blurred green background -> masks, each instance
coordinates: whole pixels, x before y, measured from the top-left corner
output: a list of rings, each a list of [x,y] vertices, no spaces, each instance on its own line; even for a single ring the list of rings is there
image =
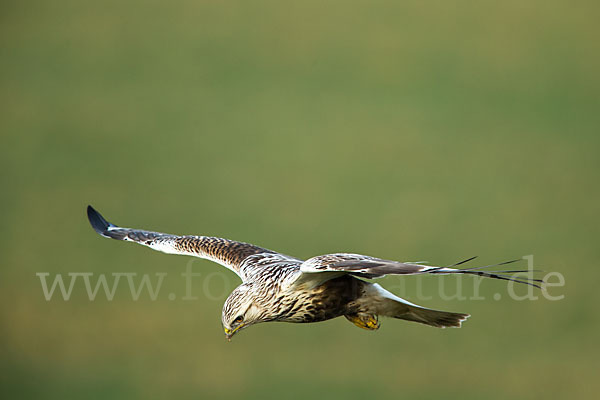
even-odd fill
[[[0,380],[4,398],[368,398],[450,399],[591,398],[600,390],[597,305],[599,214],[600,55],[597,2],[272,1],[3,1],[0,6],[1,156]],[[478,302],[441,298],[438,278],[386,278],[380,282],[413,301],[430,307],[473,314],[463,328],[442,330],[395,320],[384,320],[379,332],[365,332],[340,319],[312,325],[264,324],[245,331],[227,344],[220,323],[222,301],[237,282],[233,274],[205,260],[193,262],[195,301],[183,301],[182,277],[189,258],[162,255],[140,247],[99,238],[89,227],[84,210],[89,202],[116,224],[176,233],[213,235],[250,242],[303,258],[335,251],[348,251],[401,260],[426,260],[442,266],[476,254],[484,264],[534,254],[536,267],[564,274],[566,285],[549,293],[566,297],[560,301],[518,301],[508,298],[504,282],[483,281]],[[110,276],[113,272],[168,273],[156,302],[143,295],[133,302],[124,281],[111,302],[102,295],[90,302],[80,281],[69,300],[45,299],[36,273],[90,272]],[[448,289],[461,282],[465,293],[472,293],[472,279],[444,278]],[[417,283],[431,299],[419,299]]]

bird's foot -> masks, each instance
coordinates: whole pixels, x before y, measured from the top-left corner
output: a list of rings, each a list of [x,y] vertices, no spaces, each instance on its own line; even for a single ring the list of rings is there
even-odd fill
[[[357,326],[364,329],[369,330],[376,330],[380,327],[378,320],[377,315],[365,314],[350,314],[348,315],[344,315],[348,320]]]

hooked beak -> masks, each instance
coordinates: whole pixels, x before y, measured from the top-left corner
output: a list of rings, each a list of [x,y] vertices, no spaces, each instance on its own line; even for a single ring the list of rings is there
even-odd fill
[[[240,324],[240,325],[233,329],[224,328],[224,330],[227,340],[230,341],[234,334],[244,326],[244,324]]]

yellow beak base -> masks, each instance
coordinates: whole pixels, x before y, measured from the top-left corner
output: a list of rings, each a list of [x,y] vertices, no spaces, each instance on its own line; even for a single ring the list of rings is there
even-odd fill
[[[242,324],[231,330],[227,328],[224,328],[224,330],[226,337],[228,341],[231,341],[232,336],[241,328],[245,325],[243,324]]]

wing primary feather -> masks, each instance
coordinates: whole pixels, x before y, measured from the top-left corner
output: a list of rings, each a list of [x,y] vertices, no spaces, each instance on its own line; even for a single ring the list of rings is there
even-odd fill
[[[264,254],[270,257],[280,256],[284,260],[289,262],[291,258],[251,244],[216,237],[200,236],[185,236],[128,228],[119,227],[109,222],[97,211],[93,207],[88,205],[87,214],[89,221],[94,230],[103,237],[132,242],[149,247],[154,250],[170,254],[187,255],[207,259],[220,264],[231,270],[244,279],[244,273],[240,269],[243,261],[250,256]]]
[[[109,229],[117,226],[110,223],[97,211],[90,205],[88,205],[87,210],[87,215],[90,223],[93,229],[99,234],[105,237],[110,237],[106,233]]]
[[[457,270],[443,271],[425,271],[432,274],[465,274],[481,276],[490,278],[503,280],[516,282],[529,285],[537,288],[541,289],[543,288],[535,283],[544,283],[543,279],[525,278],[520,279],[513,276],[507,275],[502,274],[501,271],[497,273],[493,271],[489,272],[485,271],[478,271],[468,270],[455,269]]]
[[[513,259],[515,260],[511,260],[489,265],[472,267],[466,268],[461,268],[461,270],[474,270],[487,268],[499,266],[513,263],[523,260],[521,259]]]
[[[448,268],[449,268],[464,264],[478,257],[479,256],[474,256],[467,259],[456,263],[448,266]]]

